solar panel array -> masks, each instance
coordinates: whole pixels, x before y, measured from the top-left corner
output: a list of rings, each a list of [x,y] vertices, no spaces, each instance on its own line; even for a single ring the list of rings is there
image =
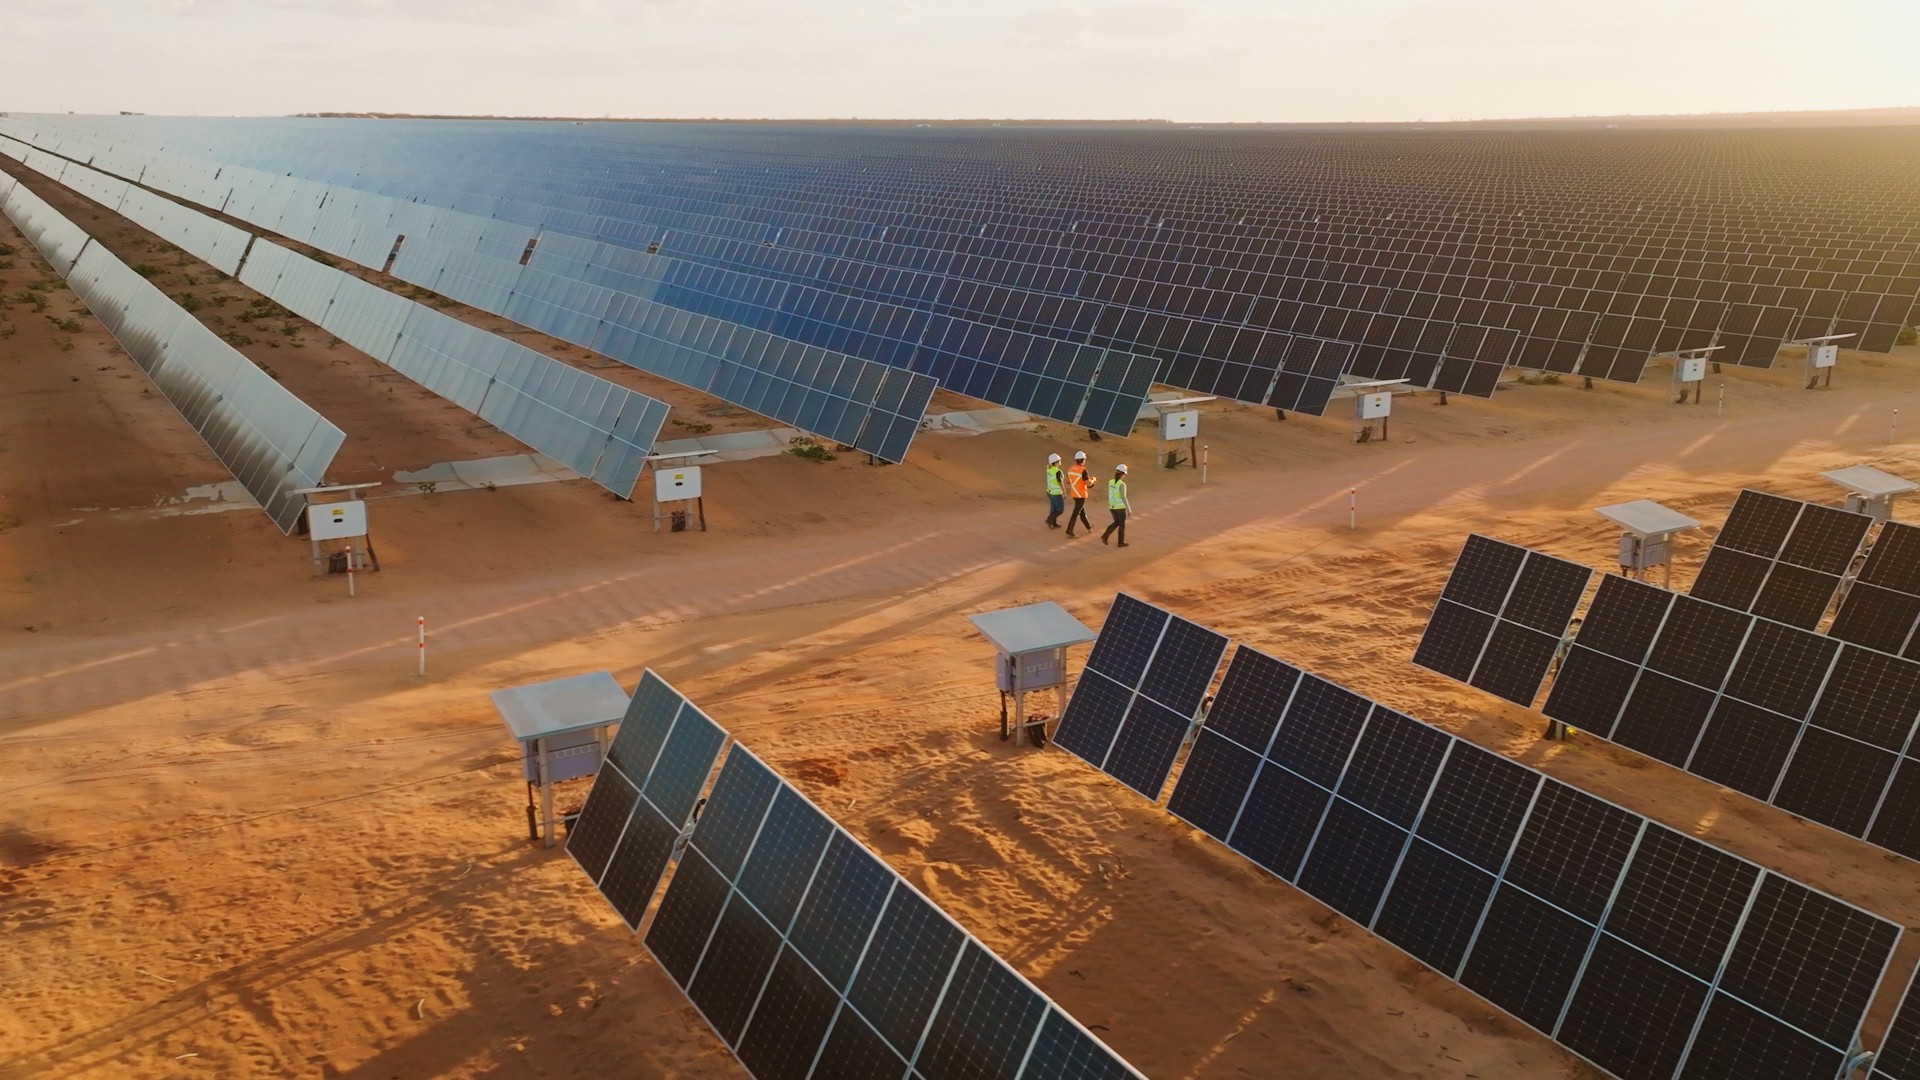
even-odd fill
[[[434,291],[886,460],[902,460],[938,384],[931,377],[780,336],[726,318],[661,303],[663,262],[644,251],[601,245],[589,237],[554,236],[536,260],[536,229],[414,201],[284,175],[168,155],[144,158],[75,145],[61,146],[78,161],[99,161],[148,186],[200,204]],[[1151,378],[1150,365],[1139,365],[1137,395],[1125,411],[1110,393],[1092,403],[1106,412],[1085,417],[1087,424],[1125,433]],[[1090,356],[1067,358],[1076,369],[1088,365],[1124,375],[1132,361]],[[577,257],[597,250],[605,253],[590,273],[562,274],[558,270],[589,270]],[[1076,419],[1091,406],[1080,396],[1063,419]]]
[[[642,678],[567,843],[567,850],[631,929],[638,931],[696,808],[703,807],[644,936],[645,945],[749,1073],[761,1080],[954,1079],[989,1076],[1021,1080],[1138,1080],[1139,1074],[744,747],[734,743],[704,803],[699,800],[727,734],[649,669]]]
[[[1139,1077],[1124,1062],[743,747],[734,746],[714,785],[712,795],[645,936],[646,946],[750,1073],[764,1080],[1005,1077],[1014,1080]]]
[[[1828,632],[1829,636],[1920,661],[1920,583],[1920,527],[1891,521],[1883,524],[1856,579],[1850,583]]]
[[[1861,348],[1887,351],[1920,295],[1920,215],[1912,144],[1882,130],[1659,132],[1335,132],[621,125],[388,121],[15,117],[0,130],[128,177],[146,169],[207,202],[249,169],[285,182],[462,213],[497,223],[482,241],[511,261],[563,237],[651,253],[661,302],[827,349],[936,375],[948,388],[1063,419],[1069,411],[1130,421],[1141,376],[1245,401],[1319,412],[1342,372],[1487,395],[1507,364],[1622,380],[1637,379],[1651,351],[1722,344],[1721,361],[1767,366],[1785,337],[1854,332]]]
[[[631,930],[637,930],[667,868],[679,839],[693,817],[699,797],[725,743],[727,733],[650,669],[644,672],[577,819],[567,834],[567,851]]]
[[[65,278],[73,290],[283,532],[292,530],[306,502],[296,490],[320,485],[330,463],[344,441],[344,433],[233,348],[31,191],[9,177],[0,187],[0,208]]]
[[[1118,595],[1054,734],[1054,742],[1149,798],[1156,801],[1204,700],[1228,643],[1224,636],[1123,593]]]
[[[1452,570],[1414,656],[1414,663],[1530,708],[1561,646],[1561,639],[1592,576],[1589,568],[1476,534],[1469,537]]]
[[[629,497],[668,413],[667,405],[382,289],[188,208],[92,169],[47,155],[48,176],[201,258],[409,378],[624,498]]]
[[[1611,1073],[1624,1078],[1838,1077],[1902,931],[1895,925],[1367,699],[1343,687],[1243,645],[1237,648],[1166,805],[1168,811]],[[1140,671],[1174,617],[1122,595],[1095,643],[1107,670]],[[1489,567],[1498,549],[1477,543],[1468,552]],[[1514,580],[1517,563],[1482,581]]]
[[[1807,629],[1817,628],[1874,522],[1871,516],[1747,489],[1740,493],[1726,523],[1715,539],[1690,592],[1694,597]]]
[[[1602,581],[1542,708],[1546,715],[1784,809],[1913,858],[1920,858],[1920,763],[1911,756],[1920,707],[1920,663],[1621,577],[1609,576]]]
[[[1628,1080],[1679,1077],[1836,1077],[1900,937],[1900,927],[1241,645],[1169,802],[1169,811],[1604,1069]]]

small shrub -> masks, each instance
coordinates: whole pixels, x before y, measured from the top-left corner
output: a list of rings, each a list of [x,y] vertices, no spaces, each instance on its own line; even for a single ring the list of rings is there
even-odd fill
[[[806,460],[817,462],[833,461],[837,455],[830,449],[807,436],[796,436],[790,440],[787,453]]]
[[[57,319],[51,316],[47,316],[48,320],[58,329],[69,334],[80,333],[82,326],[77,318]]]
[[[298,333],[298,327],[292,320],[282,323],[279,329],[282,336],[292,337]]]
[[[140,263],[131,267],[132,271],[144,279],[150,279],[162,272],[161,268],[155,266],[151,264]]]
[[[178,298],[177,302],[182,309],[190,313],[198,311],[206,306],[206,302],[199,297],[188,293]]]
[[[702,421],[692,421],[676,419],[671,422],[676,426],[683,428],[696,435],[711,432],[714,424]]]
[[[17,333],[17,328],[11,324],[0,323],[0,340],[12,337]]]
[[[75,345],[71,340],[63,339],[57,343],[57,347],[61,352],[65,353],[74,351]]]
[[[1920,328],[1908,326],[1901,329],[1898,334],[1896,340],[1896,345],[1913,345],[1920,342]]]
[[[0,258],[0,270],[10,270],[15,269],[15,264],[13,260],[8,258]]]
[[[1559,373],[1550,372],[1545,372],[1518,376],[1516,382],[1521,385],[1559,385],[1563,382]]]
[[[15,255],[17,252],[13,246],[4,243],[0,243],[0,257],[9,257]]]
[[[304,347],[304,339],[298,336],[293,336],[288,343],[291,347],[298,348]]]
[[[255,343],[255,339],[237,329],[231,329],[221,336],[230,344],[237,348],[248,346]]]
[[[337,260],[324,253],[316,252],[312,255],[313,260],[324,266],[331,268],[338,268],[340,264]]]
[[[279,304],[264,297],[256,297],[245,307],[239,317],[246,321],[265,321],[275,319],[284,319],[291,316],[291,312]]]
[[[25,290],[15,295],[10,299],[15,302],[29,304],[36,313],[44,313],[48,305],[47,298],[41,293],[30,290]]]
[[[235,298],[230,294],[220,293],[215,293],[205,297],[205,302],[212,307],[219,308],[223,307]]]
[[[436,490],[437,482],[431,481],[425,481],[417,483],[418,490],[424,493],[432,493]]]

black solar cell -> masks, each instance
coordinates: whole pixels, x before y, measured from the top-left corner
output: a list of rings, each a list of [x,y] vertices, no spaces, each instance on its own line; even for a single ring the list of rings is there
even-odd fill
[[[1259,756],[1205,728],[1198,735],[1167,804],[1167,811],[1223,842],[1227,840],[1259,766]]]
[[[1304,891],[1363,926],[1370,926],[1377,908],[1409,837],[1404,830],[1338,797],[1329,808],[1295,883]]]

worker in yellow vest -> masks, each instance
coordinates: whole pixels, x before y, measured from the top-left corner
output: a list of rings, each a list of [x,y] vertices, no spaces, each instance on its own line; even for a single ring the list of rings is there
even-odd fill
[[[1076,451],[1073,465],[1066,472],[1068,493],[1073,498],[1073,508],[1069,516],[1066,535],[1072,537],[1076,535],[1074,530],[1076,523],[1084,528],[1087,533],[1091,533],[1091,524],[1085,513],[1085,502],[1090,492],[1090,486],[1097,481],[1086,465],[1087,456],[1084,451]]]
[[[1060,528],[1058,518],[1064,510],[1063,489],[1064,475],[1060,466],[1061,458],[1058,453],[1049,454],[1046,475],[1046,489],[1049,499],[1050,511],[1046,519],[1046,524],[1049,528],[1056,529]]]
[[[1112,522],[1102,534],[1102,543],[1107,544],[1109,536],[1118,531],[1118,546],[1122,548],[1128,546],[1125,536],[1125,526],[1130,504],[1126,480],[1128,468],[1125,464],[1117,464],[1115,468],[1115,474],[1108,482],[1108,501]]]

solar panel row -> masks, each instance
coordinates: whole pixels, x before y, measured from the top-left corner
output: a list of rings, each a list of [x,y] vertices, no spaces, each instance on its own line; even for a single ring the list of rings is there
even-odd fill
[[[629,927],[637,932],[684,835],[688,839],[644,937],[645,945],[748,1071],[762,1080],[881,1078],[943,1080],[993,1075],[1018,1080],[1137,1080],[1140,1075],[746,749],[734,743],[706,800],[699,801],[727,734],[650,669],[642,677],[567,843],[567,850]]]
[[[295,491],[321,485],[326,469],[344,441],[344,433],[212,332],[21,183],[9,183],[0,190],[0,207],[66,279],[69,285],[282,531],[290,531],[304,509],[305,499]]]
[[[1243,645],[1236,650],[1166,806],[1175,815],[1623,1079],[1778,1076],[1833,1079],[1847,1058],[1901,932],[1898,926],[1599,799]],[[1102,634],[1100,670],[1137,679],[1173,621],[1166,613],[1121,596]],[[1456,597],[1506,611],[1518,566],[1498,566],[1505,545],[1474,544]]]
[[[55,179],[198,256],[364,352],[624,498],[630,496],[668,412],[666,404],[570,366],[275,245],[198,212],[83,166],[62,161]]]
[[[169,163],[158,165],[119,161],[140,182],[380,270],[390,267],[395,276],[800,428],[891,461],[902,460],[937,384],[931,377],[835,353],[605,287],[573,281],[524,264],[530,238],[516,226],[433,207],[253,170],[192,169]]]

